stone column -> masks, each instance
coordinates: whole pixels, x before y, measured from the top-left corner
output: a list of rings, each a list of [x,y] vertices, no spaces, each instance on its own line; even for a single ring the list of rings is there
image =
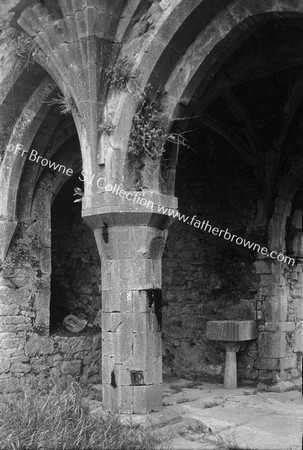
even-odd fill
[[[166,237],[166,232],[153,227],[143,226],[118,226],[105,229],[98,229],[94,231],[101,258],[102,284],[102,370],[103,400],[105,408],[110,411],[118,411],[122,413],[147,413],[162,409],[162,358],[161,335],[161,259]]]
[[[158,213],[157,204],[173,209],[177,208],[177,198],[152,192],[146,194],[146,198],[152,203],[152,208],[132,204],[107,193],[84,197],[82,215],[85,221],[93,228],[101,260],[102,286],[102,370],[103,402],[106,410],[124,413],[144,414],[162,409],[162,382],[161,295],[162,272],[161,268],[162,256],[167,235],[167,230],[173,219],[169,216]]]

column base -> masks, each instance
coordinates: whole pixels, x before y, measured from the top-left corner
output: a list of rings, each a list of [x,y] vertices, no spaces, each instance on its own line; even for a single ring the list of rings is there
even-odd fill
[[[154,385],[130,386],[121,386],[113,387],[110,385],[102,384],[103,404],[105,410],[122,414],[148,414],[153,412],[162,411],[162,384]]]

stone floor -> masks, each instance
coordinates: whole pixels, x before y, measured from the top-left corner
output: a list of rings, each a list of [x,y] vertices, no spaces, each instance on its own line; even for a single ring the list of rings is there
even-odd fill
[[[177,450],[218,449],[298,450],[302,448],[303,402],[303,397],[299,391],[291,391],[283,393],[267,392],[259,392],[255,388],[247,387],[230,390],[223,389],[223,385],[217,384],[192,382],[182,379],[167,379],[164,384],[163,393],[163,412],[152,414],[148,417],[142,416],[135,417],[137,422],[159,428],[158,432],[169,440],[169,448]],[[125,416],[121,418],[126,424],[130,416]]]

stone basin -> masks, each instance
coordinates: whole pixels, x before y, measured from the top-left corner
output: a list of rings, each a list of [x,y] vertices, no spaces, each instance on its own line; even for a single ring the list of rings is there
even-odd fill
[[[237,388],[237,365],[236,354],[240,347],[241,342],[257,339],[258,334],[257,333],[256,322],[252,320],[247,321],[235,320],[224,320],[222,321],[208,321],[206,325],[206,339],[224,342],[226,350],[225,368],[224,377],[224,387],[227,389],[233,389]]]
[[[210,340],[222,341],[235,342],[240,342],[249,340],[253,340],[257,338],[256,322],[253,320],[235,321],[237,320],[223,320],[221,321],[208,321],[206,325],[206,338]]]

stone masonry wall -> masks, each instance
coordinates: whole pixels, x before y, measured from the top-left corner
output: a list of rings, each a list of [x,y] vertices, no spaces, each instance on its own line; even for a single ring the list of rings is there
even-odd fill
[[[92,381],[100,381],[101,365],[101,338],[100,334],[74,337],[58,336],[45,337],[29,332],[24,332],[18,323],[11,323],[10,326],[15,329],[1,334],[1,357],[0,392],[15,392],[18,388],[19,380],[29,380],[34,378],[35,383],[42,385],[47,382],[50,377],[63,377],[70,375],[83,382]]]
[[[0,273],[0,392],[12,392],[18,389],[19,381],[34,377],[39,382],[47,381],[50,376],[62,376],[71,375],[83,381],[91,380],[100,381],[101,365],[101,335],[99,327],[87,327],[81,334],[75,335],[67,331],[61,331],[50,335],[51,269],[50,203],[52,194],[50,182],[43,182],[38,186],[32,208],[32,213],[30,217],[26,215],[26,211],[22,212],[24,218],[19,223],[18,228]],[[76,231],[81,231],[77,245],[66,238],[66,243],[71,245],[71,271],[74,270],[74,279],[82,281],[84,288],[90,289],[100,278],[100,266],[94,258],[98,253],[92,242],[89,229],[76,220],[69,223],[70,227],[76,226]],[[81,291],[75,306],[83,305],[89,319],[92,320],[100,307],[100,294],[85,291],[85,295]],[[80,275],[75,272],[84,266],[89,267],[90,256],[94,262],[92,272],[83,268]],[[90,303],[82,300],[92,295]],[[60,231],[68,235],[68,227]],[[27,188],[20,192],[27,196]],[[62,266],[68,262],[61,258]],[[26,208],[26,202],[22,203]]]
[[[254,264],[256,253],[189,225],[177,220],[170,228],[163,263],[163,288],[164,306],[163,310],[164,354],[164,369],[167,373],[187,377],[222,378],[225,353],[223,345],[206,340],[205,333],[207,319],[256,319],[257,295],[259,278],[255,271]],[[265,241],[264,233],[248,233],[247,226],[253,222],[256,211],[256,203],[260,196],[257,184],[249,169],[237,154],[219,139],[199,135],[192,145],[195,151],[185,149],[179,161],[177,173],[176,194],[179,199],[179,211],[187,216],[196,215],[200,221],[207,220],[213,226],[224,229],[228,228],[230,232],[260,244]],[[257,341],[243,345],[238,354],[238,370],[241,378],[256,380],[257,372],[254,365],[257,355]]]

